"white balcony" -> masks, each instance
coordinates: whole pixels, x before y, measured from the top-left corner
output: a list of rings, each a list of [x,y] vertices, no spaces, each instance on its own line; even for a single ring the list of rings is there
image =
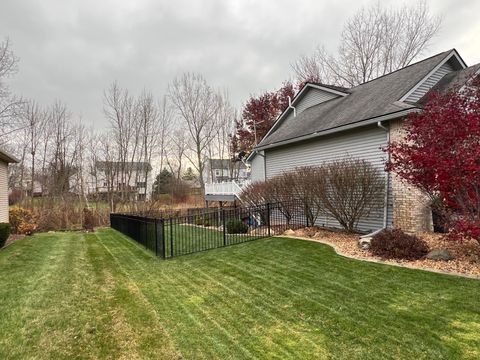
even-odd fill
[[[240,198],[240,195],[243,190],[250,182],[249,180],[239,182],[241,181],[234,181],[218,183],[213,183],[205,184],[205,196],[206,200],[213,200],[228,201],[232,201]]]

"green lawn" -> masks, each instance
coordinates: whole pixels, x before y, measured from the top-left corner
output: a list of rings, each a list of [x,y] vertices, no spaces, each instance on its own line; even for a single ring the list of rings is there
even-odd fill
[[[167,222],[165,226],[165,248],[166,257],[172,257],[171,246],[173,243],[173,256],[178,256],[191,253],[220,247],[224,246],[224,242],[223,231],[212,228],[207,228],[193,225],[177,224],[170,227]],[[257,239],[266,236],[266,229],[257,229],[254,234],[226,234],[225,240],[227,245],[233,245]],[[152,250],[155,246],[152,244]]]
[[[134,242],[109,228],[93,234],[71,233],[40,234],[15,243],[0,252],[0,359],[122,358],[199,359],[287,358],[296,359],[439,359],[480,358],[480,281],[357,261],[337,256],[330,247],[315,243],[290,239],[270,238],[167,260],[160,260]]]

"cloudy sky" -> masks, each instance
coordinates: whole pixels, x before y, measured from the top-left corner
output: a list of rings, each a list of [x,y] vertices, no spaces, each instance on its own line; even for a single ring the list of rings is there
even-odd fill
[[[150,89],[160,98],[165,92],[168,84],[175,76],[187,71],[202,73],[212,85],[228,89],[232,102],[238,107],[250,94],[276,88],[293,74],[289,65],[302,53],[309,53],[320,43],[333,52],[336,48],[343,22],[363,5],[372,2],[364,0],[325,1],[321,0],[286,1],[282,0],[209,0],[174,1],[136,0],[83,0],[79,1],[51,0],[0,0],[0,37],[9,36],[16,54],[20,59],[20,71],[9,83],[16,93],[48,105],[58,98],[67,103],[76,116],[81,115],[84,122],[99,128],[107,126],[103,114],[103,91],[114,80],[136,93],[144,87]],[[429,5],[433,13],[443,16],[443,28],[423,57],[455,47],[469,65],[480,62],[480,20],[480,0],[432,0]],[[393,5],[395,1],[381,1]]]

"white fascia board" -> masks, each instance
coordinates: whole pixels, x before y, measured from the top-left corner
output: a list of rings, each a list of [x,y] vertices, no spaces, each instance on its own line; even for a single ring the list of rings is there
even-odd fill
[[[404,95],[402,97],[399,101],[404,101],[416,90],[433,74],[443,65],[453,57],[455,57],[461,65],[464,68],[468,67],[467,66],[458,54],[456,50],[454,49],[433,69],[421,80]]]

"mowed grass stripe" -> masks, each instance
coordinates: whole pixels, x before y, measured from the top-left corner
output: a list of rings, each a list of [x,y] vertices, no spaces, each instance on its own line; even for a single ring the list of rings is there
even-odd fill
[[[378,334],[382,337],[386,337],[385,336],[375,328],[370,330],[371,333],[368,333],[364,336],[360,337],[360,339],[364,338],[367,342],[371,340],[370,338],[375,339],[375,333],[380,333]],[[193,265],[197,256],[198,255],[194,255],[194,256],[189,257],[188,262],[186,259],[182,259],[178,261],[189,263],[191,262]],[[275,254],[275,257],[280,258],[282,258],[282,261],[276,261],[280,264],[283,264],[283,266],[288,266],[286,265],[285,265],[289,258],[285,258],[285,254],[282,255],[284,255],[283,258],[278,256],[278,254]],[[396,339],[396,336],[398,337],[398,335],[389,335],[387,331],[387,338],[389,338],[391,342],[392,337],[397,344],[401,344],[401,341]],[[331,304],[336,303],[336,300],[338,299],[330,299],[330,301],[329,302],[327,298],[326,301],[326,302]],[[218,252],[228,251],[228,249],[223,249],[221,250],[216,250],[217,255],[218,257]],[[216,268],[213,266],[213,262],[211,262],[209,268],[209,269]],[[242,246],[241,248],[235,249],[237,250],[241,253],[244,247]],[[340,310],[344,312],[349,309],[344,307],[344,310],[342,310],[342,307],[339,307]],[[379,311],[377,310],[379,309],[373,309],[372,315],[373,314],[374,314]],[[261,259],[265,258],[265,255],[270,253],[261,252],[264,257]],[[363,313],[364,315],[364,311],[360,311],[359,313],[358,311],[356,312],[360,314],[361,317]],[[343,259],[338,257],[339,261],[346,260],[348,259]],[[256,266],[257,266],[262,263],[260,262],[262,261],[258,262],[257,261]],[[368,312],[369,308],[365,309],[365,313],[369,313]],[[293,265],[294,270],[296,267],[298,264],[293,264],[294,266]],[[378,266],[377,264],[364,264],[367,265],[371,265]],[[388,283],[394,283],[394,280],[390,280],[392,281],[388,281]],[[302,254],[303,256],[307,255],[306,257],[308,260],[308,254]],[[355,309],[358,309],[358,303],[357,306],[354,306]],[[404,270],[402,269],[395,269],[394,267],[395,272],[397,270]],[[297,282],[299,281],[294,281],[294,286]],[[359,325],[358,322],[354,325],[357,326]],[[215,261],[211,259],[210,259],[207,261]],[[381,328],[383,326],[381,325],[377,327]],[[313,244],[311,245],[317,246],[317,244]],[[273,244],[270,248],[274,248]],[[383,316],[384,315],[380,314],[379,317]],[[249,254],[250,258],[251,260],[251,254]],[[388,308],[386,314],[388,315]],[[409,325],[411,326],[414,324],[412,323]],[[360,319],[354,319],[358,321]],[[427,274],[430,275],[435,275],[433,274]],[[286,240],[289,242],[290,242],[290,240]],[[210,255],[206,255],[209,257],[210,257]],[[290,258],[292,258],[293,257],[291,255]],[[331,306],[327,306],[330,308],[331,308]],[[293,256],[294,259],[296,257],[294,256]],[[246,261],[243,265],[245,265]],[[302,286],[305,284],[301,284]],[[417,341],[418,343],[418,339],[416,339]],[[235,259],[237,258],[235,257],[234,257]],[[289,286],[285,287],[288,288],[288,287]],[[362,292],[364,292],[363,289]],[[358,316],[358,315],[359,314],[355,315]],[[347,316],[346,316],[347,318],[349,317]],[[426,328],[422,329],[425,330],[425,329]],[[402,340],[405,341],[405,339]],[[276,267],[271,267],[274,268]],[[387,267],[390,268],[392,267]],[[400,339],[402,338],[401,336]]]
[[[193,324],[190,324],[190,328],[194,325],[200,329],[190,329],[194,335],[198,331],[203,332],[207,331],[207,336],[211,341],[212,346],[218,350],[224,355],[231,355],[231,348],[238,348],[240,352],[246,353],[247,357],[256,358],[250,354],[242,347],[237,344],[229,332],[222,327],[217,320],[212,318],[207,320],[224,335],[223,339],[216,340],[216,335],[210,333],[209,329],[204,327],[198,316],[192,313],[190,308],[186,306],[175,295],[181,292],[186,300],[191,295],[185,290],[187,287],[195,291],[198,289],[192,289],[188,280],[181,288],[176,286],[181,279],[177,276],[173,279],[169,277],[152,278],[151,273],[155,266],[147,267],[143,264],[135,260],[139,253],[132,251],[132,247],[144,255],[150,257],[151,255],[145,252],[145,250],[130,240],[122,236],[122,241],[118,243],[123,250],[114,256],[119,256],[118,265],[125,269],[131,265],[128,263],[135,263],[136,267],[131,267],[127,270],[129,274],[133,279],[133,274],[137,274],[135,281],[142,281],[142,279],[149,279],[157,283],[157,286],[161,291],[162,296],[167,297],[171,300],[164,303],[167,307],[171,304],[179,304],[181,312],[192,320]],[[207,359],[214,355],[208,354],[203,354],[196,351],[190,351],[197,356]],[[194,307],[198,309],[201,314],[205,315],[197,304],[192,303]],[[116,251],[116,247],[111,247],[112,253]],[[168,285],[172,285],[173,289],[167,288]],[[159,261],[158,259],[150,258],[155,261]],[[105,243],[106,247],[112,245]],[[132,256],[124,256],[129,253]],[[128,242],[131,246],[126,246]],[[203,343],[203,339],[199,340]],[[124,262],[120,261],[121,258]]]
[[[110,229],[103,229],[94,234],[67,233],[38,235],[14,244],[0,252],[0,281],[0,313],[9,315],[0,319],[0,358],[68,358],[255,359],[316,359],[337,358],[360,359],[480,359],[480,281],[362,262],[340,257],[325,245],[289,239],[272,238],[186,256],[164,261],[131,240]],[[206,246],[206,239],[196,238],[192,231],[191,241],[201,241]],[[38,295],[35,299],[29,298],[29,290]]]
[[[373,315],[378,317],[379,322],[383,317],[387,317],[391,309],[379,305],[391,304],[391,300],[369,297],[362,302],[362,312],[350,313],[350,309],[355,309],[355,302],[358,302],[358,294],[364,291],[361,289],[353,289],[352,287],[342,286],[337,282],[332,282],[328,277],[326,282],[322,281],[321,293],[308,293],[306,301],[310,301],[312,297],[329,293],[334,296],[329,299],[314,302],[321,306],[325,302],[333,305],[323,307],[337,314],[341,311],[343,314],[342,318],[350,319],[354,318],[357,326],[359,325],[358,320],[362,320],[361,324],[366,325]],[[288,289],[288,287],[306,287],[313,288],[310,283],[315,281],[319,278],[323,278],[323,274],[317,274],[307,271],[303,272],[298,276],[290,276],[291,272],[297,272],[287,258],[279,264],[278,261],[265,267],[266,272],[272,269],[277,272],[275,277],[277,281],[269,283],[269,286],[279,288],[278,281],[288,270],[289,274],[286,278],[297,279],[281,287],[281,289]],[[230,262],[222,260],[227,266],[234,266],[237,272],[244,272],[248,274],[260,267],[265,266],[266,257],[264,257],[253,265],[244,265],[248,261],[243,262],[241,268]],[[380,326],[369,330],[365,336],[375,338],[375,334],[385,337],[389,337],[391,341],[400,343],[406,339],[398,339],[393,335],[388,335],[384,330],[389,330],[383,322],[380,322]],[[417,340],[414,336],[423,335],[427,332],[431,332],[429,328],[421,327],[421,323],[413,323],[407,319],[397,318],[394,327],[398,326],[398,322],[403,322],[409,329],[418,328],[418,334],[411,334],[412,340]],[[346,294],[343,300],[343,304],[339,311],[336,311],[331,307],[337,303],[336,298],[338,295],[338,288],[348,291],[351,294]],[[268,281],[265,277],[257,276],[257,278]],[[352,298],[351,306],[344,303],[349,301]],[[289,290],[295,295],[299,294],[297,291]],[[305,274],[303,282],[301,278]],[[392,280],[386,283],[392,283]],[[381,280],[378,285],[382,284]]]
[[[278,321],[279,319],[268,312],[269,310],[265,307],[259,306],[243,297],[243,300],[240,294],[232,289],[228,289],[216,280],[209,276],[204,272],[200,272],[192,267],[188,267],[185,272],[189,274],[188,278],[185,277],[179,278],[177,273],[176,275],[176,281],[178,282],[192,284],[188,288],[193,291],[190,293],[200,293],[203,285],[198,284],[198,280],[202,278],[215,283],[237,297],[240,301],[234,302],[232,297],[228,297],[228,302],[221,307],[217,308],[214,304],[222,303],[223,296],[228,296],[228,294],[209,295],[212,307],[215,311],[215,316],[218,318],[222,317],[223,323],[222,328],[230,333],[236,335],[230,335],[230,338],[242,336],[245,340],[244,342],[248,343],[255,342],[255,337],[248,338],[248,334],[239,332],[235,321],[230,314],[236,314],[242,304],[248,304],[257,309],[256,312],[248,316],[249,323],[253,324],[258,321],[258,315],[268,316],[271,320]],[[278,341],[275,346],[279,347],[275,350],[286,355],[290,353],[290,349],[285,344]],[[310,341],[310,346],[314,347],[317,345],[312,341]],[[246,321],[247,316],[243,315],[241,320]],[[188,262],[183,262],[183,265],[188,266]],[[195,286],[194,282],[199,285],[198,286]],[[201,312],[205,315],[205,310]]]

